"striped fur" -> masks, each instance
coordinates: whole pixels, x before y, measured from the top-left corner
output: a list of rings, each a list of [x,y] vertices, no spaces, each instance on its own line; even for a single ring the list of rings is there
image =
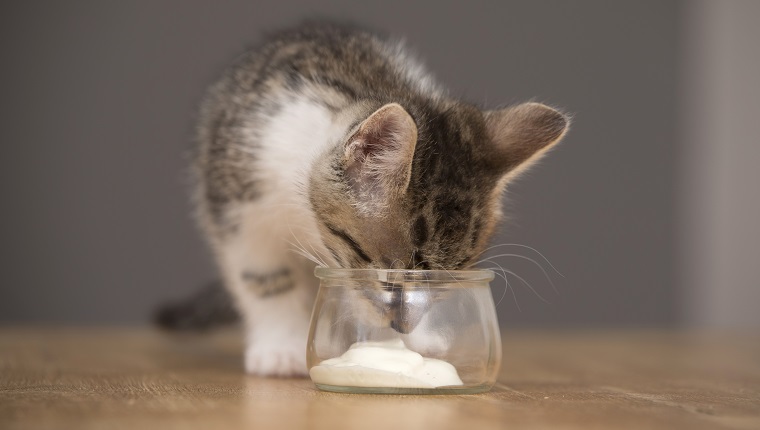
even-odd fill
[[[566,116],[537,102],[486,112],[470,104],[449,98],[401,45],[350,27],[309,24],[274,35],[258,48],[243,54],[210,90],[202,108],[195,165],[197,181],[195,196],[199,221],[216,255],[225,282],[247,327],[246,368],[250,372],[268,375],[300,374],[305,370],[302,351],[315,284],[311,271],[316,263],[336,267],[366,268],[457,269],[468,267],[485,247],[501,216],[501,198],[506,182],[558,142],[567,128]],[[259,280],[273,278],[289,288],[274,288]],[[313,261],[291,252],[294,246]]]

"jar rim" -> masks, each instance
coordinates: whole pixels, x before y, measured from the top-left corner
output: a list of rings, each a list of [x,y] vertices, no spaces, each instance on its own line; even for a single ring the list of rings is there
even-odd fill
[[[333,268],[318,266],[314,272],[319,279],[363,280],[393,282],[403,281],[428,282],[457,282],[490,281],[494,279],[495,275],[493,271],[488,269],[448,270],[419,270],[397,269],[353,269]]]

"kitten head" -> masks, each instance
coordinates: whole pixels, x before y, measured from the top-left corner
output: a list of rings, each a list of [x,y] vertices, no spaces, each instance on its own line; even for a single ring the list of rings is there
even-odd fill
[[[447,103],[435,109],[410,101],[405,107],[397,103],[354,106],[341,114],[343,126],[333,150],[323,155],[312,172],[309,193],[325,247],[338,267],[351,268],[463,269],[471,265],[487,244],[501,216],[501,196],[508,181],[527,168],[563,137],[569,120],[558,111],[538,103],[527,103],[504,109],[485,112],[465,103]]]

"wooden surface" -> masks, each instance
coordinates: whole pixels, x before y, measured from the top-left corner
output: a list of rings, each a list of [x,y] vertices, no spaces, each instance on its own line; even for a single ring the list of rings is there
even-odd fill
[[[506,332],[501,380],[491,393],[465,396],[402,396],[319,393],[308,379],[263,379],[243,375],[238,333],[232,331],[205,335],[170,335],[146,329],[72,329],[0,328],[0,429],[88,429],[92,428],[125,429],[277,429],[281,428],[398,430],[403,428],[456,429],[620,429],[624,428],[671,429],[760,429],[760,338],[756,336],[630,331],[586,332]]]

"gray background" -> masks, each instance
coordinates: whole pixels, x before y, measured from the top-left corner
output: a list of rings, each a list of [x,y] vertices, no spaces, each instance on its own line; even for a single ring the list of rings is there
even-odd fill
[[[537,269],[517,259],[503,258],[498,262],[526,278],[548,303],[517,282],[513,285],[520,310],[502,283],[494,284],[502,323],[527,326],[609,326],[674,325],[683,321],[679,250],[678,231],[676,196],[679,179],[676,158],[679,117],[677,76],[683,51],[679,35],[684,7],[678,2],[539,1],[466,3],[386,1],[369,3],[349,1],[316,2],[170,1],[106,2],[68,1],[4,3],[0,16],[2,67],[0,71],[0,121],[2,192],[0,322],[143,323],[157,303],[189,293],[215,275],[211,259],[189,215],[185,170],[187,149],[191,147],[195,110],[204,89],[232,59],[265,32],[315,17],[348,20],[403,36],[453,94],[488,107],[534,99],[561,107],[574,115],[574,124],[564,143],[510,189],[507,206],[510,219],[495,243],[512,242],[533,246],[543,252],[565,277],[554,276],[558,294]]]

